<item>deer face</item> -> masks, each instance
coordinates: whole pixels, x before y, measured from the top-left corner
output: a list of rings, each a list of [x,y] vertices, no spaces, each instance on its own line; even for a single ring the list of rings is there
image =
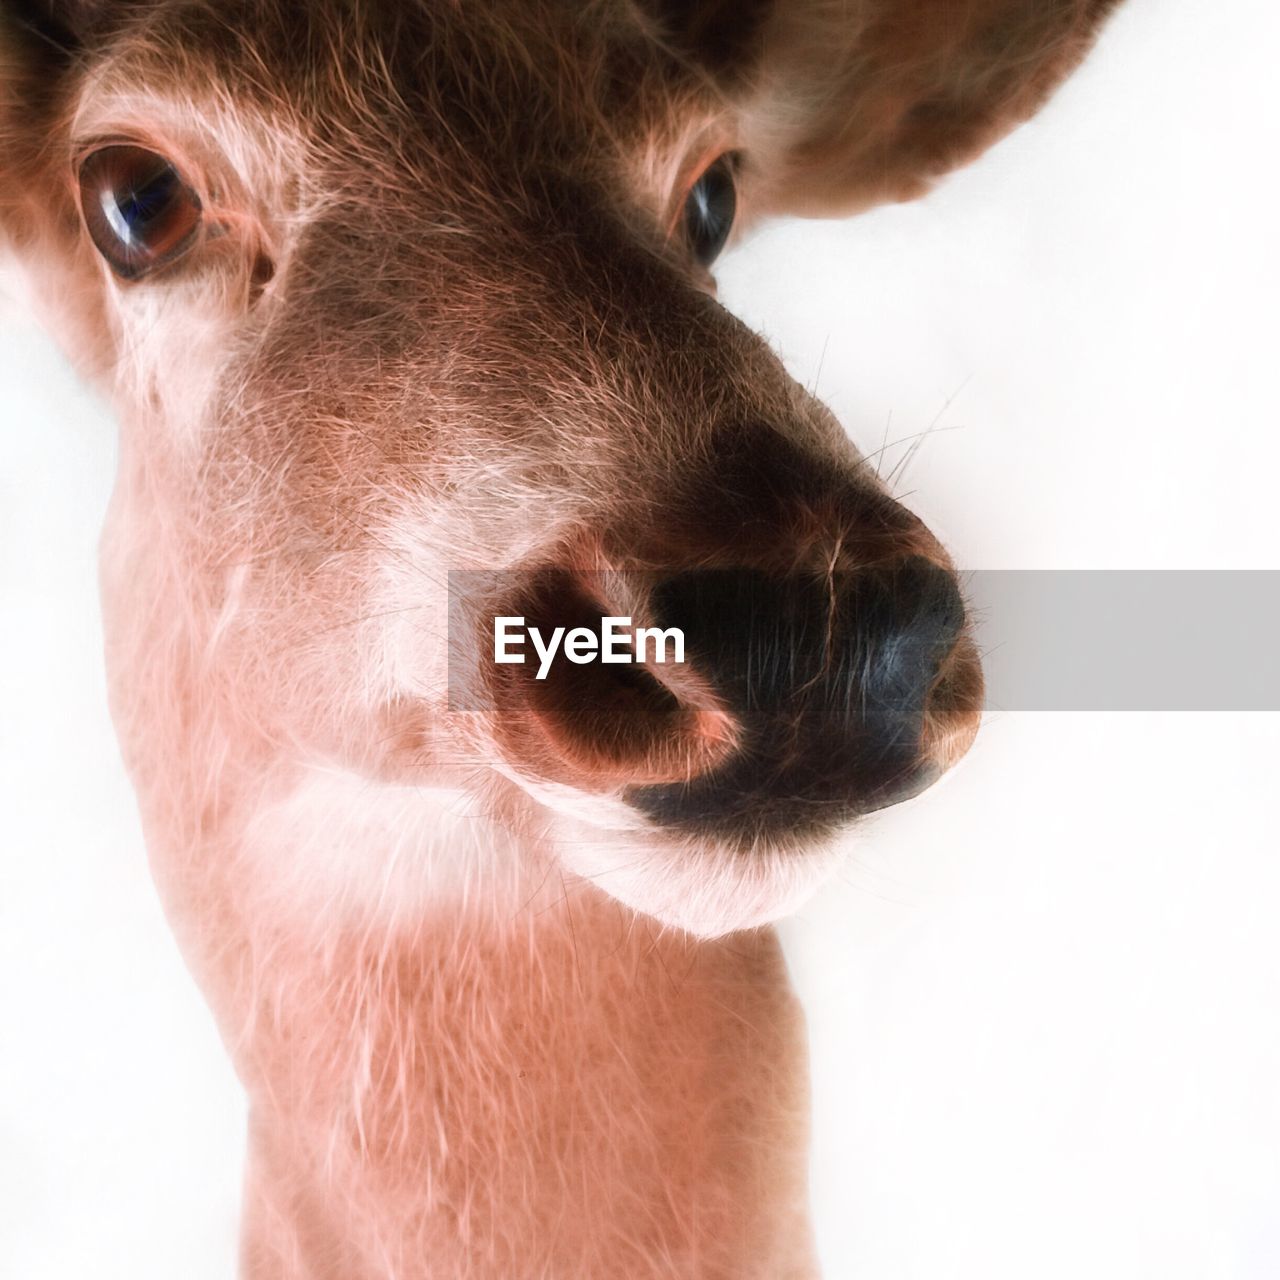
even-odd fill
[[[981,681],[950,561],[920,521],[891,499],[824,408],[793,382],[761,340],[715,303],[709,269],[720,244],[761,213],[790,206],[823,209],[909,195],[1033,107],[1102,5],[979,3],[939,24],[930,4],[868,4],[855,32],[770,9],[541,3],[352,5],[328,0],[310,5],[148,3],[44,6],[4,33],[4,223],[71,348],[114,399],[124,426],[121,482],[105,552],[116,717],[142,786],[210,795],[211,754],[262,763],[327,761],[379,784],[498,793],[518,819],[548,829],[559,857],[638,909],[706,934],[763,921],[791,906],[829,863],[830,836],[861,814],[916,792],[964,752],[977,725]],[[495,617],[571,627],[620,613],[686,634],[686,662],[677,668],[555,663],[546,678],[492,663]],[[229,806],[205,802],[201,822],[217,824]]]

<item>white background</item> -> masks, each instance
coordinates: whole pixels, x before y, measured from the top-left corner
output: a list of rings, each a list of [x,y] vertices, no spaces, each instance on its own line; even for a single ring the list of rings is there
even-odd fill
[[[815,1094],[814,1190],[818,1233],[829,1280],[1274,1280],[1280,1273],[1280,895],[1274,812],[1280,715],[994,713],[958,773],[863,833],[844,875],[784,930],[797,981],[809,1007]],[[839,224],[775,224],[726,257],[721,298],[764,332],[869,450],[937,425],[900,487],[970,568],[1280,568],[1276,391],[1279,15],[1269,0],[1129,0],[1090,61],[1038,119],[924,201]],[[93,558],[115,454],[109,418],[13,307],[0,319],[0,1081],[0,1276],[224,1280],[232,1275],[243,1115],[237,1086],[157,908],[105,708]]]

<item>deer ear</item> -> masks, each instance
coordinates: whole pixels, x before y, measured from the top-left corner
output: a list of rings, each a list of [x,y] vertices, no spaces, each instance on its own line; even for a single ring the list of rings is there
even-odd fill
[[[758,36],[742,118],[742,151],[754,177],[753,203],[758,211],[827,215],[850,212],[882,201],[908,199],[923,193],[935,178],[969,160],[1035,112],[1090,47],[1100,23],[1118,0],[866,0],[835,5],[826,0],[774,0]]]

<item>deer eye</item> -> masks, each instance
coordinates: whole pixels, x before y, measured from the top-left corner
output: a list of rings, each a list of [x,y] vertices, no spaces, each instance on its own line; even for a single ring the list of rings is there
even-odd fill
[[[683,215],[685,235],[691,251],[700,266],[709,267],[723,249],[733,225],[736,209],[736,196],[732,157],[727,154],[719,157],[701,175],[693,185],[686,199]]]
[[[111,145],[94,150],[81,163],[78,176],[83,219],[93,243],[118,276],[133,281],[178,258],[192,243],[201,222],[201,204],[195,193],[185,184],[175,168],[162,156],[141,146]]]

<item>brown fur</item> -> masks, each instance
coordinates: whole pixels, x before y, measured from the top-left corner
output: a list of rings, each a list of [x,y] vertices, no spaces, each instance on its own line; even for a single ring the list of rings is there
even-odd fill
[[[807,508],[760,552],[845,569],[916,551],[946,563],[933,538],[889,500],[825,411],[790,381],[761,340],[716,306],[671,229],[698,168],[726,149],[741,153],[741,226],[765,211],[851,207],[912,194],[1030,112],[1082,52],[1106,0],[876,0],[744,6],[682,6],[548,0],[6,5],[0,29],[0,231],[31,279],[34,301],[88,374],[110,390],[122,418],[120,475],[102,551],[112,705],[167,907],[254,1104],[243,1267],[253,1277],[803,1277],[815,1273],[804,1216],[804,1040],[769,922],[810,890],[835,856],[819,841],[745,849],[662,835],[619,820],[618,781],[695,756],[712,722],[696,718],[653,747],[614,743],[553,765],[554,739],[511,732],[500,702],[450,709],[445,694],[445,572],[563,565],[599,573],[661,561],[716,565],[748,553],[729,516],[699,525],[727,423],[770,423],[879,518],[884,541],[847,539],[845,514]],[[115,282],[83,235],[70,173],[86,147],[120,137],[154,146],[202,189],[207,233],[197,249],[155,281]],[[949,698],[934,705],[927,750],[945,767],[976,727],[978,676],[965,653]],[[678,531],[658,548],[655,523]]]

